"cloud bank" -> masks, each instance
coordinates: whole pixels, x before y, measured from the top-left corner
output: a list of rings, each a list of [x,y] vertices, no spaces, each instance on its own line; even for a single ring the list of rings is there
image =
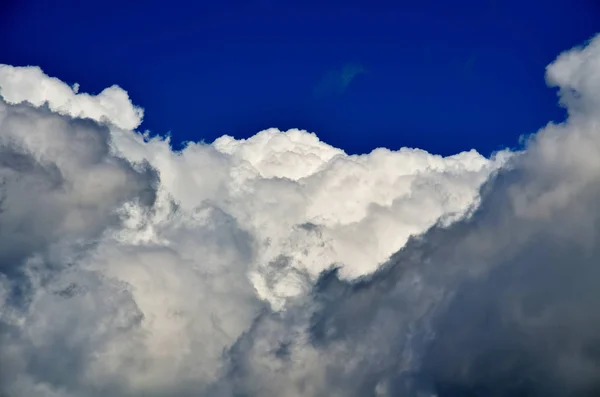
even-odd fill
[[[487,159],[473,150],[445,158],[416,149],[377,149],[365,155],[348,155],[305,131],[268,129],[242,141],[226,135],[209,144],[191,142],[181,151],[173,151],[167,138],[136,132],[144,112],[116,85],[96,95],[84,94],[35,68],[0,67],[0,396],[289,396],[591,396],[599,393],[600,352],[597,275],[600,175],[600,37],[559,56],[546,70],[548,84],[556,87],[570,117],[562,124],[549,124],[527,140],[523,152],[502,151]]]

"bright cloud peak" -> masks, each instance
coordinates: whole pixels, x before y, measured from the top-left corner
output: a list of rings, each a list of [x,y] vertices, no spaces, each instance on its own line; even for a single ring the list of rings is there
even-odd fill
[[[413,148],[377,149],[368,154],[349,155],[306,131],[267,129],[245,140],[223,135],[211,144],[189,143],[180,151],[173,151],[167,138],[145,136],[137,132],[144,110],[132,104],[126,91],[114,85],[93,96],[44,74],[40,68],[0,65],[0,195],[0,364],[0,393],[12,396],[137,396],[141,395],[204,396],[383,396],[460,395],[493,383],[498,396],[529,389],[536,396],[567,390],[592,396],[600,366],[578,347],[598,345],[594,338],[600,319],[592,310],[597,291],[587,282],[598,274],[593,260],[599,237],[595,226],[599,179],[600,38],[585,45],[561,55],[547,70],[548,83],[557,87],[570,116],[564,124],[549,125],[530,138],[523,152],[502,151],[487,159],[474,150],[444,157]],[[516,371],[526,379],[514,387],[507,381]],[[558,350],[549,348],[559,337],[568,342]]]
[[[0,65],[0,92],[5,102],[9,104],[28,102],[37,107],[47,104],[52,111],[58,114],[91,119],[100,122],[108,121],[118,127],[125,129],[135,129],[141,124],[143,116],[143,109],[132,104],[126,91],[115,85],[105,89],[97,95],[91,95],[84,93],[79,93],[79,84],[70,86],[56,78],[46,76],[39,67],[15,67],[8,65]]]

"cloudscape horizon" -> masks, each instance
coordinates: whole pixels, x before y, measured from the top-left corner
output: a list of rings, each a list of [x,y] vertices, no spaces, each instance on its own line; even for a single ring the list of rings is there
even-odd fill
[[[0,396],[22,397],[155,396],[265,397],[372,396],[594,396],[600,393],[600,316],[595,308],[600,298],[600,228],[600,59],[600,35],[581,46],[566,51],[545,69],[548,86],[558,88],[559,100],[569,115],[563,123],[549,122],[536,133],[486,157],[473,150],[442,157],[417,148],[385,149],[351,155],[320,140],[317,134],[299,129],[266,129],[245,140],[225,135],[210,143],[189,142],[180,150],[173,149],[169,138],[138,130],[145,113],[121,86],[110,86],[94,96],[35,67],[0,66]],[[352,77],[367,71],[351,70]]]

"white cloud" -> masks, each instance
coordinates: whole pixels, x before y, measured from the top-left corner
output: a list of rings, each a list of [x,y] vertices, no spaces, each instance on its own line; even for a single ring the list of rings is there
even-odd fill
[[[599,38],[586,47],[562,55],[547,71],[548,82],[557,85],[571,116],[565,124],[549,125],[529,140],[525,153],[501,152],[489,160],[472,151],[444,158],[417,149],[377,150],[365,155],[348,155],[305,131],[269,129],[243,141],[225,135],[211,144],[191,143],[176,153],[167,140],[130,131],[141,122],[141,112],[116,85],[93,97],[43,74],[39,68],[0,67],[0,208],[0,363],[0,392],[12,396],[194,396],[364,396],[411,395],[424,390],[448,396],[448,381],[460,393],[510,374],[509,369],[584,393],[597,372],[595,362],[579,353],[585,347],[593,348],[598,322],[593,314],[595,267],[600,141],[598,136]],[[514,356],[494,357],[493,349],[515,350],[538,365],[512,366]],[[548,349],[560,337],[569,342],[557,350]],[[333,265],[340,266],[337,272],[321,274]],[[530,385],[536,392],[547,391],[537,383]]]
[[[569,108],[570,119],[559,125],[550,124],[528,140],[525,152],[512,157],[506,166],[484,186],[480,206],[470,217],[445,228],[435,228],[405,246],[379,273],[358,283],[348,283],[331,274],[321,279],[310,300],[288,306],[285,314],[263,316],[230,352],[230,365],[236,370],[220,384],[223,395],[246,394],[256,396],[392,396],[533,395],[538,396],[597,395],[600,369],[598,334],[600,319],[597,313],[600,243],[598,202],[600,198],[600,102],[596,101],[600,86],[600,38],[596,38],[586,47],[563,54],[548,69],[548,81],[559,85],[562,102]]]
[[[350,279],[372,272],[413,235],[421,233],[442,216],[463,213],[476,198],[478,187],[503,160],[502,155],[491,161],[473,151],[446,158],[407,148],[396,152],[380,148],[369,155],[351,156],[320,141],[315,135],[299,130],[265,130],[245,141],[223,136],[210,145],[190,143],[180,152],[173,152],[167,139],[147,137],[122,127],[136,127],[140,120],[129,117],[138,111],[119,87],[110,88],[125,101],[112,113],[102,98],[79,94],[62,82],[43,75],[39,68],[2,67],[1,90],[7,101],[0,144],[6,150],[5,167],[18,174],[4,192],[10,216],[2,215],[4,224],[15,223],[14,230],[4,231],[3,239],[20,239],[5,249],[20,249],[13,266],[27,279],[27,291],[15,292],[13,285],[3,293],[27,299],[24,305],[3,304],[13,313],[5,322],[17,330],[3,343],[5,357],[20,357],[12,372],[19,375],[7,390],[16,395],[41,393],[42,388],[62,393],[118,393],[160,391],[169,394],[206,389],[220,377],[222,355],[251,325],[258,313],[270,306],[282,310],[288,298],[307,293],[320,273],[332,265],[343,264],[342,274]],[[140,178],[150,184],[137,194],[131,178]],[[50,357],[69,357],[63,366],[54,365]],[[159,183],[155,185],[147,167],[157,170]],[[65,115],[107,122],[104,126]],[[19,224],[36,224],[19,235]],[[141,195],[157,195],[156,201],[140,200]],[[34,109],[46,103],[48,110]]]
[[[509,152],[501,152],[490,161],[473,151],[445,158],[419,150],[404,148],[396,152],[380,148],[367,155],[351,156],[322,142],[313,134],[298,130],[283,132],[271,128],[244,141],[225,136],[210,145],[191,143],[180,152],[172,152],[167,141],[155,138],[146,143],[141,136],[122,131],[115,131],[114,147],[124,156],[136,162],[146,160],[160,172],[163,191],[174,198],[183,210],[191,211],[203,202],[211,202],[234,217],[241,227],[254,237],[256,254],[251,263],[252,279],[260,295],[279,307],[285,299],[307,288],[320,272],[334,265],[343,265],[341,273],[346,277],[353,278],[372,272],[413,235],[420,234],[443,216],[451,218],[463,214],[476,199],[479,185],[509,157]]]
[[[119,87],[115,85],[105,89],[97,95],[91,95],[84,93],[79,93],[80,86],[76,82],[72,87],[57,79],[45,75],[39,67],[17,67],[0,64],[0,93],[6,103],[15,104],[27,101],[37,107],[47,103],[51,110],[60,114],[92,119],[101,122],[108,121],[121,128],[128,129],[133,129],[139,126],[143,117],[143,109],[132,105],[127,93]]]

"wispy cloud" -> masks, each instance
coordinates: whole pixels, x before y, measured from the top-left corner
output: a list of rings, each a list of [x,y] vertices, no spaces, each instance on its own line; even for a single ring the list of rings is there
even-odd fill
[[[323,76],[323,78],[313,87],[313,95],[317,97],[336,95],[341,95],[345,93],[350,85],[359,75],[367,73],[367,69],[362,64],[354,63],[347,63],[338,69],[331,70]]]

